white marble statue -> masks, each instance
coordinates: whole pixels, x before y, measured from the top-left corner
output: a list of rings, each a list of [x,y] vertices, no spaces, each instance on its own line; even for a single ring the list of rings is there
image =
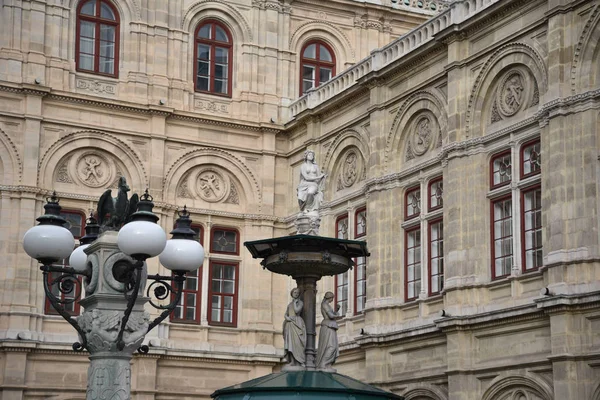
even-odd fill
[[[304,155],[304,160],[305,160],[300,169],[300,181],[297,190],[298,203],[301,212],[306,213],[318,212],[318,211],[323,200],[323,190],[326,174],[322,173],[315,161],[315,153],[311,150],[307,150]]]
[[[285,320],[283,326],[284,346],[285,356],[288,362],[287,367],[305,367],[306,331],[305,323],[300,314],[304,305],[300,298],[300,289],[294,288],[290,293],[293,300],[288,304],[285,315]]]
[[[327,371],[336,372],[332,367],[339,355],[339,349],[337,333],[338,325],[335,318],[339,317],[339,303],[336,307],[335,312],[331,306],[335,295],[331,292],[326,292],[321,305],[321,311],[324,319],[321,323],[318,340],[317,360],[316,365],[318,369]]]

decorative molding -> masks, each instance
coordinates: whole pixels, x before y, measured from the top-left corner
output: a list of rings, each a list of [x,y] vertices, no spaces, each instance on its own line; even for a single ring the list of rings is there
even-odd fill
[[[298,26],[294,32],[290,36],[289,42],[288,44],[290,49],[293,49],[293,45],[296,39],[296,36],[306,27],[312,25],[325,25],[330,29],[323,29],[327,32],[335,36],[339,41],[340,37],[345,41],[344,45],[345,49],[349,50],[351,55],[351,59],[344,61],[350,62],[355,59],[355,51],[350,40],[349,40],[348,36],[335,25],[328,21],[324,20],[314,20],[305,22]],[[317,29],[313,28],[309,31],[314,31]]]
[[[236,204],[240,203],[238,191],[235,184],[232,181],[230,184],[230,190],[228,198],[223,202],[225,203]]]
[[[88,79],[76,78],[76,90],[81,91],[97,95],[98,94],[102,94],[111,96],[115,96],[117,93],[117,84],[110,82],[106,82],[95,79]]]
[[[55,178],[55,182],[71,184],[73,183],[73,181],[70,175],[68,165],[70,161],[71,157],[70,156],[62,160],[57,167],[56,177]]]
[[[589,42],[591,36],[595,28],[597,27],[600,20],[600,5],[595,5],[585,24],[575,48],[571,69],[571,89],[573,94],[575,94],[577,89],[577,71],[579,67],[581,55],[584,48]]]
[[[242,27],[246,34],[247,38],[246,42],[252,42],[253,40],[252,30],[249,24],[243,15],[237,9],[233,7],[227,2],[223,0],[200,0],[191,5],[185,13],[181,23],[181,30],[188,31],[186,24],[192,20],[194,15],[204,10],[209,9],[208,5],[212,3],[219,4],[227,9],[226,11],[222,10],[221,11],[229,13],[233,21],[236,21]]]
[[[0,129],[0,139],[6,147],[9,154],[13,162],[14,167],[16,163],[17,170],[18,182],[20,182],[22,177],[23,167],[23,163],[21,159],[17,148],[15,144],[7,133],[2,129]],[[0,85],[0,90],[2,87]]]
[[[535,400],[550,400],[554,399],[554,393],[553,386],[544,381],[539,379],[531,373],[527,373],[523,375],[516,375],[502,376],[498,377],[491,382],[488,389],[483,393],[482,400],[518,400],[522,399]]]
[[[208,100],[196,99],[194,102],[194,108],[202,111],[206,111],[216,113],[220,113],[229,114],[229,103],[216,102]]]

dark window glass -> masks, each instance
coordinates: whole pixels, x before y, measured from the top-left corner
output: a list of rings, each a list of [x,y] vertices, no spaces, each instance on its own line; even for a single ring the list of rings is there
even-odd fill
[[[301,54],[302,54],[300,63],[301,67],[300,72],[300,96],[310,89],[318,86],[330,80],[335,74],[335,57],[333,52],[326,43],[318,41],[314,41],[306,44],[303,48]]]
[[[232,51],[233,50],[231,36],[228,30],[217,21],[208,20],[203,22],[197,29],[196,34],[196,38],[195,90],[197,91],[210,93],[227,96],[231,96]]]
[[[108,0],[89,0],[80,3],[77,19],[76,60],[77,70],[116,77],[118,72],[119,17],[115,8]]]

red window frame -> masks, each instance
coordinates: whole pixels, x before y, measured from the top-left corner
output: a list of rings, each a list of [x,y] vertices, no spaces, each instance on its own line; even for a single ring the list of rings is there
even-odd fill
[[[332,72],[330,80],[336,75],[336,57],[334,52],[328,44],[320,40],[311,40],[304,44],[300,53],[300,78],[299,93],[301,97],[305,93],[303,89],[303,68],[305,64],[315,67],[315,84],[313,88],[320,86],[323,82],[320,81],[320,68],[323,67],[330,68]],[[330,53],[332,58],[331,62],[320,59],[320,45],[324,46]],[[304,55],[305,50],[312,44],[316,45],[315,59],[305,58]]]
[[[85,229],[86,217],[83,212],[75,210],[67,210],[63,209],[60,214],[64,217],[67,215],[78,215],[81,219],[81,225],[78,234],[73,235],[75,239],[78,239],[85,235]],[[59,315],[57,311],[52,306],[47,298],[44,299],[44,314],[49,315]],[[74,307],[72,310],[67,309],[68,305],[64,308],[69,315],[76,316],[80,314],[80,306],[78,300],[70,304]],[[52,287],[51,282],[57,277],[61,275],[60,273],[49,272],[47,276],[49,286]],[[53,264],[55,266],[64,267],[68,266],[68,258]],[[76,275],[78,282],[79,282],[73,290],[77,291],[82,289],[82,282],[81,277]],[[64,293],[55,293],[63,300],[67,297]],[[73,233],[74,233],[68,226],[67,228]]]
[[[438,177],[433,179],[429,182],[428,187],[428,204],[427,204],[429,212],[440,209],[443,207],[443,178],[444,177],[440,176]],[[432,207],[431,202],[432,198],[436,193],[432,193],[432,186],[438,183],[442,183],[441,190],[442,190],[442,194],[440,195],[439,204],[435,206]]]
[[[496,274],[496,255],[495,246],[496,240],[502,239],[511,238],[511,249],[510,258],[514,261],[513,244],[514,246],[514,233],[512,227],[513,219],[514,217],[513,212],[512,195],[510,194],[505,196],[493,199],[490,204],[491,238],[491,249],[492,271],[492,279],[498,279],[506,277],[510,275],[510,269],[507,273],[499,275]],[[510,221],[511,236],[503,236],[496,239],[495,230],[495,223],[496,223],[494,211],[495,205],[498,203],[507,201],[507,200],[511,202],[509,209],[511,210]],[[500,258],[504,259],[510,257],[507,255],[502,255]],[[497,221],[507,220],[509,218],[502,218]]]
[[[538,157],[541,157],[541,145],[540,140],[539,138],[531,140],[523,144],[520,149],[520,175],[521,179],[527,178],[541,173],[541,166],[537,169],[533,171],[526,174],[524,171],[524,165],[526,161],[524,157],[525,157],[524,152],[527,147],[538,145],[540,148],[538,155]]]
[[[420,226],[416,226],[405,231],[405,235],[404,258],[405,259],[404,266],[404,271],[405,277],[404,281],[405,297],[405,302],[416,300],[419,296],[422,287],[421,264],[421,260],[422,234]],[[409,235],[418,231],[419,233],[419,245],[411,247],[410,249],[414,249],[419,248],[419,251],[414,251],[417,256],[412,264],[409,264],[408,256],[409,250],[408,241],[409,243]],[[414,297],[409,297],[408,293],[409,283],[416,282],[418,281],[420,282],[418,290],[415,289]],[[409,267],[418,264],[418,268],[415,267],[415,272],[414,277],[418,276],[417,275],[417,271],[418,269],[418,273],[419,279],[409,279]]]
[[[358,209],[355,211],[354,227],[355,238],[358,238],[366,236],[367,232],[366,217],[366,207],[362,207]],[[365,214],[365,221],[364,228],[363,232],[359,232],[358,227],[359,229],[359,223],[358,218],[359,214],[364,212]]]
[[[81,8],[89,1],[83,0],[78,4],[77,11],[75,53],[76,71],[90,73],[105,76],[118,78],[119,66],[120,32],[120,16],[117,9],[111,1],[105,0],[96,0],[96,8],[94,16],[81,13]],[[101,40],[100,35],[100,24],[115,26],[114,57],[114,74],[100,72],[100,44]],[[94,52],[94,70],[84,69],[80,67],[80,47],[81,25],[81,20],[95,23]],[[115,21],[101,18],[101,3],[108,5],[112,10],[115,16]]]
[[[232,97],[233,63],[233,38],[229,29],[224,24],[217,20],[211,19],[207,19],[199,22],[194,34],[194,63],[193,74],[194,88],[195,92],[204,93],[230,98]],[[216,47],[224,48],[228,48],[227,83],[227,93],[223,93],[215,91],[215,80],[214,71],[216,62],[215,51]],[[210,71],[214,73],[209,73],[209,90],[202,90],[198,88],[198,44],[202,44],[210,47]],[[211,24],[211,36],[213,39],[199,38],[198,35],[201,28],[207,24]],[[224,42],[214,39],[216,37],[216,25],[225,31],[229,41]]]
[[[502,152],[493,155],[490,161],[489,175],[490,181],[490,189],[494,189],[508,185],[512,182],[512,166],[513,162],[510,148]],[[511,163],[509,169],[510,167],[510,179],[504,182],[501,182],[497,184],[494,184],[494,173],[496,172],[494,169],[494,162],[498,159],[506,156],[510,156]]]
[[[439,218],[428,222],[428,286],[429,296],[438,294],[443,290],[444,284],[444,267],[443,244],[444,240],[443,231],[443,219]],[[432,225],[441,224],[438,237],[436,240],[432,240]],[[432,280],[437,277],[441,277],[438,290],[432,290]],[[438,255],[434,257],[432,254],[433,241],[438,243]],[[433,274],[432,269],[432,261],[435,259],[438,263],[438,270],[436,274]]]
[[[543,240],[538,241],[535,239],[536,231],[539,231],[542,235],[541,210],[542,210],[541,201],[541,185],[537,184],[526,188],[521,191],[521,224],[522,270],[524,272],[528,272],[536,270],[543,265],[543,260],[541,260],[540,264],[530,268],[527,268],[527,251],[541,252],[543,247]],[[536,208],[528,210],[525,209],[525,197],[528,193],[540,191],[540,201]],[[534,217],[535,221],[539,222],[539,226],[534,226],[530,229],[526,229],[526,214],[529,212],[535,212],[539,210],[539,219]],[[533,237],[534,247],[526,248],[527,244],[526,238],[527,233],[533,231]]]
[[[219,326],[237,327],[238,302],[239,284],[239,263],[216,260],[211,260],[209,264],[209,277],[207,309],[208,325]],[[234,294],[213,291],[213,269],[215,265],[235,267],[234,288]],[[212,314],[212,296],[231,297],[232,299],[232,323],[223,322],[223,318],[225,308],[221,302],[220,315],[220,321],[213,321]]]
[[[417,187],[412,187],[406,190],[404,200],[405,205],[404,206],[405,216],[405,220],[409,220],[418,217],[421,213],[421,199],[420,186],[415,186]],[[413,214],[409,214],[409,197],[412,193],[416,193],[414,192],[419,192],[419,194],[418,211]]]
[[[345,273],[335,275],[334,282],[335,287],[334,300],[336,306],[339,304],[340,308],[339,314],[344,317],[347,312],[349,299],[349,271],[343,272]],[[336,238],[341,239],[349,239],[349,219],[348,214],[342,214],[337,217],[335,224],[336,233]],[[340,224],[344,219],[346,222],[346,230],[345,235],[340,235]],[[346,287],[346,298],[341,299],[338,293],[339,288],[344,288],[342,287]],[[339,280],[343,278],[345,283],[339,284]]]
[[[240,239],[240,234],[238,230],[234,228],[231,228],[219,226],[211,227],[210,244],[210,252],[213,253],[218,254],[239,255]],[[234,232],[236,235],[236,244],[235,242],[236,247],[235,252],[224,251],[216,250],[214,247],[214,236],[216,231]]]
[[[183,323],[193,323],[200,324],[200,314],[202,299],[201,293],[202,289],[202,265],[200,268],[196,271],[197,275],[195,276],[197,289],[190,289],[187,287],[190,277],[190,273],[187,274],[182,293],[180,304],[173,311],[170,315],[170,319],[172,322]],[[189,309],[187,294],[193,294],[196,296],[196,300],[194,319],[187,319],[186,316],[188,307]],[[203,246],[204,230],[204,226],[197,224],[192,224],[191,229],[198,230],[197,239]],[[176,313],[178,309],[182,310],[183,318],[178,317]]]

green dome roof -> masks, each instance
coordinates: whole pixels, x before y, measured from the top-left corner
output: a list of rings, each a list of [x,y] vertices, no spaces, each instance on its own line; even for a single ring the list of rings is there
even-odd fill
[[[287,371],[268,375],[215,391],[211,396],[214,400],[273,400],[277,399],[312,400],[325,399],[348,400],[403,400],[403,397],[385,391],[344,375],[319,371]]]

